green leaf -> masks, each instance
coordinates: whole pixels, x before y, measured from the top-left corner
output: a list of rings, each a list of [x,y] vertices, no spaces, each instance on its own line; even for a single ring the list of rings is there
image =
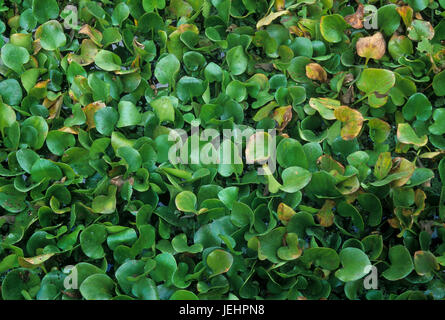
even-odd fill
[[[127,101],[120,101],[118,105],[119,115],[119,119],[117,123],[117,127],[120,128],[129,126],[138,125],[141,121],[142,117],[135,105],[131,102]]]
[[[389,4],[379,8],[377,12],[377,19],[379,28],[383,31],[385,35],[389,36],[393,34],[397,29],[399,27],[401,18],[399,14],[396,10],[397,6],[393,4]]]
[[[102,244],[107,239],[107,233],[105,227],[102,225],[97,224],[93,224],[82,231],[80,235],[80,243],[82,250],[89,258],[94,259],[99,259],[103,257],[105,253]]]
[[[108,188],[108,194],[106,195],[99,195],[94,198],[92,202],[92,209],[94,213],[109,214],[114,213],[116,209],[116,195],[117,187],[114,185],[110,185]]]
[[[43,49],[52,51],[64,46],[65,46],[66,42],[66,37],[63,31],[61,24],[56,20],[52,20],[45,23],[39,27],[38,32],[40,40],[40,43]]]
[[[186,212],[196,212],[196,209],[197,199],[194,193],[189,191],[183,191],[177,195],[175,199],[176,208],[181,211]]]
[[[128,17],[130,13],[130,9],[129,8],[125,2],[121,2],[115,6],[113,11],[112,16],[113,25],[121,25],[123,21],[125,21]]]
[[[335,272],[335,276],[339,279],[344,282],[348,282],[357,280],[363,278],[368,272],[369,274],[371,264],[368,257],[364,252],[357,248],[349,247],[341,250],[340,255],[340,260],[343,267]]]
[[[388,92],[395,84],[395,76],[393,72],[386,69],[382,69],[368,68],[363,71],[357,83],[357,88],[360,90],[365,92],[366,96],[368,96],[368,102],[371,107],[379,107],[385,104],[388,98],[385,96]],[[380,97],[381,94],[384,97]]]
[[[53,162],[49,160],[39,158],[32,166],[30,171],[31,177],[34,182],[38,182],[45,179],[56,180],[60,180],[63,175],[61,169]]]
[[[119,119],[119,115],[118,113],[114,108],[110,107],[106,107],[98,110],[94,115],[94,120],[96,128],[97,131],[102,134],[108,136],[113,132],[116,125]],[[120,102],[123,103],[125,102]]]
[[[13,79],[6,79],[8,80],[1,81],[0,84],[0,95],[2,98],[4,103],[14,106],[19,105],[22,99],[22,90],[17,80]]]
[[[100,68],[106,71],[117,71],[121,69],[121,66],[122,62],[120,57],[114,53],[110,51],[104,50],[100,50],[96,55],[94,59],[95,64]]]
[[[416,93],[410,97],[405,105],[402,110],[404,118],[408,121],[412,121],[415,117],[417,120],[426,121],[431,117],[432,113],[432,106],[428,98],[422,93]]]
[[[170,296],[170,300],[199,300],[199,299],[193,292],[186,290],[177,290]]]
[[[161,83],[165,84],[169,84],[170,86],[174,86],[175,80],[180,68],[180,63],[174,54],[169,54],[159,60],[157,64],[155,69],[154,74],[157,80]]]
[[[280,189],[286,192],[290,193],[294,193],[302,189],[310,182],[312,175],[309,171],[303,168],[294,166],[293,167],[289,167],[285,169],[282,173],[283,185]]]
[[[248,62],[248,58],[247,58],[243,48],[241,45],[240,45],[230,49],[227,53],[226,60],[229,67],[230,72],[234,75],[239,75],[245,72]]]
[[[56,0],[33,0],[32,3],[32,9],[33,13],[39,22],[40,23],[42,23],[48,20],[58,18],[59,14],[59,8],[58,4]]]
[[[214,276],[215,275],[216,275],[224,273],[228,271],[231,267],[233,262],[233,258],[231,254],[228,252],[224,250],[220,249],[216,249],[207,255],[206,263],[211,270]]]
[[[439,270],[440,268],[435,256],[430,252],[428,251],[417,251],[414,255],[414,267],[416,272],[421,276],[430,275],[435,272]]]
[[[2,134],[2,136],[4,136],[5,128],[7,128],[11,126],[16,120],[16,114],[14,110],[8,105],[0,101],[0,131]]]
[[[434,93],[438,96],[445,96],[445,71],[442,71],[434,76],[432,85],[434,90]]]
[[[29,61],[29,53],[25,48],[14,45],[8,43],[1,48],[1,58],[4,64],[8,67],[15,71],[15,72],[20,73],[23,71],[23,65]]]
[[[40,279],[38,275],[27,269],[23,268],[16,268],[7,274],[5,278],[2,283],[2,289],[1,287],[2,296],[4,300],[25,300],[28,296],[33,297],[37,294],[40,286]],[[27,296],[22,295],[25,293]]]
[[[108,300],[112,298],[114,294],[115,283],[110,277],[104,274],[93,274],[87,278],[83,281],[79,288],[81,295],[87,300]],[[97,290],[98,287],[101,290]]]
[[[388,255],[391,262],[391,266],[386,270],[382,274],[383,277],[388,280],[393,281],[399,280],[404,278],[409,275],[414,268],[414,267],[410,252],[402,245],[397,245],[390,248]]]
[[[343,38],[344,32],[349,26],[341,15],[337,14],[330,15],[322,16],[320,23],[320,30],[323,37],[326,41],[333,43],[340,43]]]
[[[444,120],[445,122],[445,108],[434,109],[433,117],[434,123],[428,128],[431,133],[437,135],[441,135],[445,133],[445,129],[443,125],[442,124]]]
[[[54,154],[60,156],[65,152],[65,150],[75,145],[76,141],[73,135],[69,133],[58,131],[52,130],[54,131],[49,131],[47,136],[46,143],[47,146],[50,151]]]
[[[176,91],[178,98],[184,102],[184,103],[187,102],[195,97],[199,97],[203,94],[205,89],[203,85],[203,81],[199,79],[192,77],[184,76],[179,80],[177,84]]]
[[[305,250],[303,255],[301,259],[306,263],[312,263],[316,266],[328,270],[336,270],[339,266],[340,262],[340,258],[336,251],[330,248],[319,247],[317,248],[309,248]]]
[[[276,154],[277,152],[277,160],[278,164],[284,168],[292,167],[292,166],[305,168],[306,170],[308,167],[308,161],[305,153],[301,144],[296,139],[289,138],[284,139],[278,144]]]

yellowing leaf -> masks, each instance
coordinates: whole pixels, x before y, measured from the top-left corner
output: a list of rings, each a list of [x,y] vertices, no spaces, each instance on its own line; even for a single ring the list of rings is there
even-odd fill
[[[105,107],[106,105],[102,102],[98,101],[89,104],[82,109],[84,112],[86,116],[86,122],[88,126],[88,130],[95,128],[94,114],[100,109]]]
[[[275,109],[273,115],[273,119],[277,122],[279,126],[278,130],[282,131],[292,119],[292,106],[285,106],[287,107],[282,107]]]
[[[273,12],[259,20],[256,26],[257,28],[258,29],[259,29],[264,26],[266,26],[272,23],[272,21],[279,17],[283,15],[289,14],[289,12],[288,10],[284,10],[284,11]]]
[[[418,137],[416,133],[412,127],[407,123],[401,123],[398,125],[397,134],[397,138],[401,143],[408,144],[412,144],[420,147],[426,145],[428,141],[428,137],[425,135],[421,137]]]
[[[366,62],[371,58],[375,60],[381,59],[384,55],[386,51],[386,43],[383,36],[381,32],[376,32],[373,36],[360,38],[356,44],[357,54],[362,57],[366,58]]]
[[[415,170],[415,164],[406,159],[402,158],[403,157],[398,157],[393,160],[393,168],[394,168],[391,173],[391,174],[398,173],[405,173],[404,177],[403,177],[392,182],[392,183],[394,187],[398,187],[402,186],[407,183],[413,174]]]
[[[410,6],[406,5],[407,6],[401,6],[396,8],[397,11],[401,17],[404,23],[407,28],[411,26],[413,18],[413,10]]]
[[[336,204],[334,201],[330,200],[326,200],[322,207],[316,215],[318,219],[321,226],[326,227],[330,227],[334,222],[334,214],[332,211]]]
[[[387,176],[390,171],[392,167],[392,162],[391,153],[389,152],[380,153],[375,166],[374,169],[374,174],[378,180],[381,180]]]
[[[280,203],[278,206],[277,211],[278,219],[285,225],[287,225],[288,222],[296,213],[293,209],[284,203]]]
[[[56,253],[50,253],[48,254],[44,254],[33,257],[27,258],[22,257],[18,257],[18,261],[21,266],[25,268],[35,268],[37,267],[52,257]]]
[[[362,114],[358,111],[350,108],[346,106],[339,106],[334,112],[336,119],[342,122],[343,126],[341,130],[341,135],[344,140],[351,140],[355,138],[360,132],[364,121]]]
[[[306,75],[309,79],[316,80],[323,82],[326,82],[327,80],[327,74],[325,70],[324,70],[322,66],[316,63],[308,63],[310,64],[306,65]]]
[[[333,111],[341,105],[340,101],[328,98],[311,98],[309,101],[309,106],[318,111],[323,118],[329,120],[335,120],[336,118]]]
[[[102,43],[103,36],[101,32],[86,24],[87,25],[82,26],[81,29],[77,32],[80,34],[84,34],[88,36],[97,46],[102,47],[101,41]]]

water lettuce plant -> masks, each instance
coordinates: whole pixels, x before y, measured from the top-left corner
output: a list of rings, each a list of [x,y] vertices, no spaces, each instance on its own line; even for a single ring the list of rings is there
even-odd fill
[[[67,1],[45,0],[0,1],[0,294],[2,300],[154,299],[355,299],[445,299],[445,68],[445,0],[355,1],[323,0],[87,0]],[[190,135],[195,128],[209,132],[253,132],[238,144],[229,138],[216,145],[209,135],[196,142],[188,138],[180,149],[192,151],[176,163],[171,161],[172,133],[179,129]],[[230,161],[211,162],[205,157],[192,155],[195,151],[210,157],[234,154]],[[256,140],[268,146],[259,148]]]

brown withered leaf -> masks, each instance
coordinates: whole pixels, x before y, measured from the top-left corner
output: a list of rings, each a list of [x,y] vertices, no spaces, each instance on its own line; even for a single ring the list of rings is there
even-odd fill
[[[324,70],[322,66],[316,63],[308,63],[310,64],[306,65],[306,75],[309,79],[316,80],[323,82],[326,82],[327,80],[327,74],[325,70]]]
[[[270,72],[271,72],[275,69],[274,68],[273,64],[269,63],[257,63],[256,65],[255,63],[255,68],[262,69],[265,71]]]
[[[110,183],[118,187],[119,191],[124,184],[124,183],[128,181],[132,186],[134,183],[134,179],[135,178],[131,177],[127,179],[123,179],[123,176],[121,175],[117,176],[116,176],[111,179],[110,178]]]
[[[366,58],[366,63],[371,58],[375,60],[381,59],[384,55],[386,51],[386,43],[382,33],[378,32],[373,35],[374,36],[360,38],[356,44],[357,54],[361,57]]]
[[[340,95],[340,99],[343,104],[348,104],[346,105],[353,103],[355,100],[354,86],[350,86],[346,91],[345,93]]]
[[[422,231],[425,231],[431,235],[433,234],[432,226],[433,227],[435,223],[435,221],[433,220],[422,220],[424,221],[419,221],[419,225],[420,225]]]
[[[38,40],[34,40],[32,44],[33,46],[33,55],[35,55],[40,51],[42,47],[41,46],[40,39],[36,39]]]
[[[352,27],[355,29],[361,29],[363,28],[364,10],[364,5],[360,3],[355,13],[347,16],[345,17],[345,21]]]
[[[235,24],[232,24],[228,26],[226,30],[226,32],[230,32],[229,33],[234,31],[234,30],[238,28],[239,27]]]

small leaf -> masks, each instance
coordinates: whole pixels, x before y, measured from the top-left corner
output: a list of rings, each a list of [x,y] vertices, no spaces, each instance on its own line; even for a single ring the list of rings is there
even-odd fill
[[[113,280],[107,275],[103,274],[93,274],[84,280],[80,286],[79,290],[83,297],[87,300],[108,300],[112,298],[114,294],[115,284]],[[97,290],[98,287],[101,290]]]
[[[279,188],[282,190],[289,193],[294,193],[302,189],[310,182],[312,174],[307,170],[303,168],[294,166],[293,167],[289,167],[285,169],[282,173],[283,185]]]
[[[430,252],[428,251],[416,251],[414,255],[414,267],[417,273],[421,276],[430,275],[436,271],[438,271],[440,268],[435,256]]]
[[[344,140],[351,140],[358,136],[362,128],[363,122],[364,120],[362,114],[358,111],[350,108],[346,106],[340,106],[334,110],[334,114],[337,120],[341,121],[343,124],[341,131],[341,135]]]
[[[339,279],[344,282],[348,282],[357,280],[363,278],[369,271],[371,264],[367,255],[361,250],[353,247],[343,249],[340,253],[340,260],[343,268],[335,272],[335,276]]]
[[[273,12],[262,18],[257,22],[256,28],[259,29],[264,26],[270,25],[273,21],[274,20],[281,16],[286,15],[290,13],[288,10],[285,10],[281,11]]]
[[[367,37],[363,37],[358,40],[356,44],[357,54],[361,57],[365,57],[367,62],[369,59],[380,60],[384,55],[386,51],[386,44],[382,34],[379,31],[372,36]]]
[[[29,61],[29,53],[25,48],[13,45],[14,44],[6,43],[1,49],[1,58],[5,65],[10,68],[14,70],[15,72],[20,73],[23,71],[23,65]]]
[[[414,130],[412,128],[408,123],[401,123],[398,125],[397,134],[397,138],[401,143],[408,144],[412,144],[420,147],[426,145],[428,141],[428,137],[425,135],[421,137],[418,137]]]
[[[121,69],[121,63],[122,65],[121,59],[119,56],[114,53],[110,51],[104,50],[100,50],[96,55],[94,59],[95,62],[98,67],[106,71],[117,71]]]
[[[232,255],[228,252],[224,250],[220,249],[216,249],[209,253],[207,257],[206,262],[209,267],[212,271],[214,276],[215,275],[216,275],[224,273],[228,271],[231,267],[233,263],[233,259]]]
[[[247,68],[248,60],[241,45],[240,45],[231,49],[227,52],[227,56],[226,58],[229,68],[230,72],[234,75],[239,75],[245,72],[246,68]]]
[[[308,63],[310,64],[306,65],[306,75],[309,79],[316,80],[323,82],[326,82],[327,80],[327,74],[325,70],[324,70],[322,66],[316,63]]]
[[[408,250],[402,245],[397,245],[389,248],[389,260],[391,261],[391,265],[389,269],[385,270],[382,275],[386,280],[394,281],[402,279],[409,275],[414,268],[411,256]]]
[[[189,191],[183,191],[177,195],[175,199],[175,203],[178,210],[185,212],[196,212],[196,209],[197,199],[194,193]]]
[[[344,32],[349,26],[341,15],[337,14],[329,15],[322,16],[320,23],[320,30],[322,35],[325,40],[329,42],[336,43],[341,42],[344,35]]]

